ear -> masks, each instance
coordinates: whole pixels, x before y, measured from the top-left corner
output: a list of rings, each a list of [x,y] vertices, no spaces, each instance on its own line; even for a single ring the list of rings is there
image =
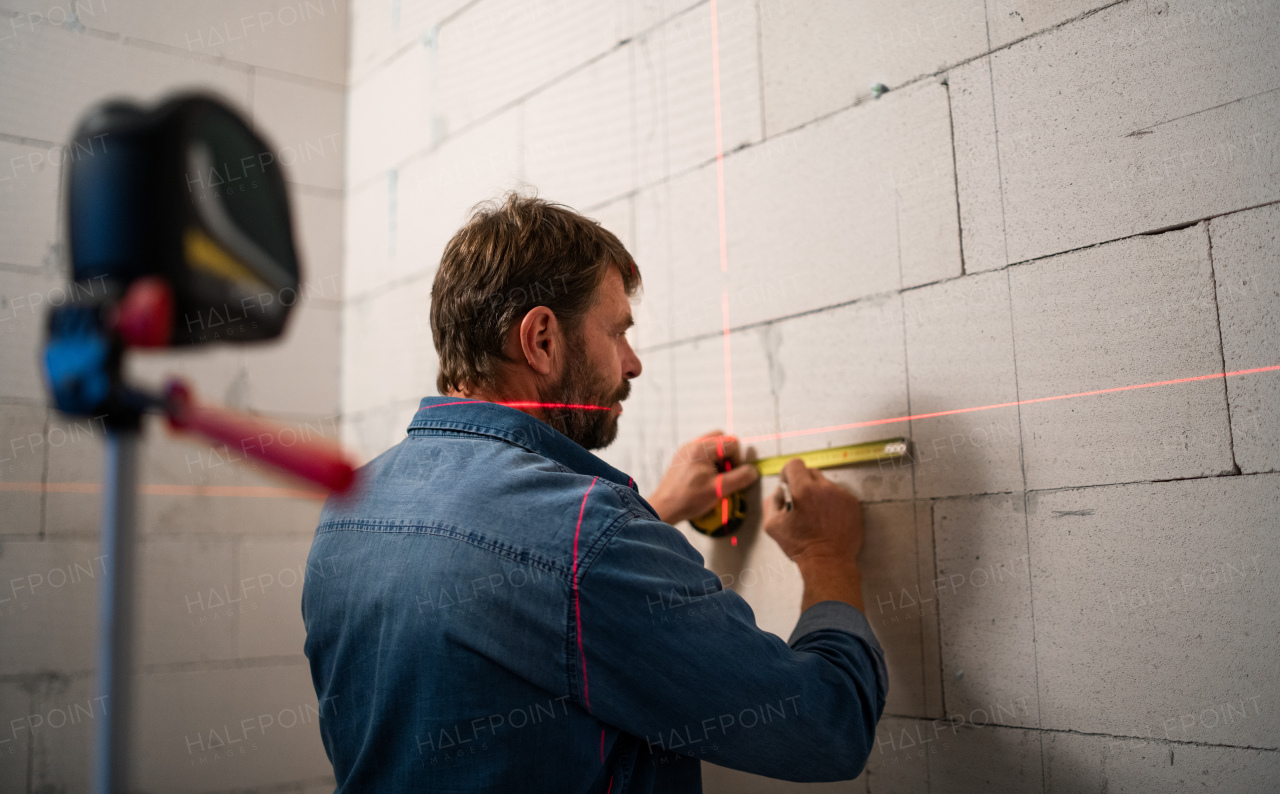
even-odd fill
[[[550,376],[558,369],[559,359],[563,357],[563,339],[556,315],[546,306],[537,306],[530,310],[522,320],[518,329],[518,341],[524,359],[533,370],[542,376]]]

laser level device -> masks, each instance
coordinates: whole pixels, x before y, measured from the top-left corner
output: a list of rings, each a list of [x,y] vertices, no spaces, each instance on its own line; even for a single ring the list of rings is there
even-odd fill
[[[86,114],[71,142],[63,190],[72,299],[50,311],[43,360],[47,386],[59,411],[101,419],[106,428],[107,463],[101,529],[105,571],[101,580],[96,690],[110,705],[107,716],[95,724],[93,791],[103,794],[134,789],[128,770],[131,707],[133,586],[137,450],[143,413],[166,415],[172,428],[236,446],[269,464],[333,490],[343,490],[353,482],[353,467],[335,445],[314,440],[287,446],[244,443],[277,429],[260,419],[197,403],[184,383],[173,379],[162,393],[150,393],[123,380],[123,361],[127,350],[261,341],[279,337],[298,295],[300,276],[284,179],[270,147],[238,114],[212,96],[180,95],[151,109],[120,101],[104,103]]]
[[[908,441],[902,437],[817,450],[788,455],[773,456],[753,462],[746,462],[741,465],[754,465],[762,476],[778,475],[790,460],[800,458],[810,470],[900,459],[908,455],[909,448]],[[747,502],[740,492],[735,492],[719,500],[713,510],[690,521],[695,529],[712,537],[731,535],[739,529],[747,513]],[[720,460],[717,464],[717,471],[726,471],[728,463]]]

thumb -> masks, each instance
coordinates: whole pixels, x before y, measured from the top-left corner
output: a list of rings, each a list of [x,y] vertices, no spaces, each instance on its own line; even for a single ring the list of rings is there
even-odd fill
[[[729,470],[723,474],[722,489],[724,494],[731,493],[744,489],[759,479],[758,469],[752,464],[743,464]]]
[[[784,497],[781,487],[777,487],[771,495],[771,496],[763,500],[764,514],[763,519],[767,528],[772,518],[783,511],[784,503]]]

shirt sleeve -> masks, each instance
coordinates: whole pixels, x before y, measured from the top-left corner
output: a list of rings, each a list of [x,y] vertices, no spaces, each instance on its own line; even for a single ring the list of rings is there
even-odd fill
[[[885,702],[887,683],[882,651],[864,615],[850,604],[832,601],[815,604],[803,613],[789,643],[759,628],[748,604],[702,565],[700,556],[676,529],[655,519],[632,518],[610,538],[579,579],[574,595],[572,631],[577,637],[576,658],[571,677],[584,706],[601,721],[643,739],[653,755],[668,750],[755,774],[801,782],[846,780],[856,777],[864,767]]]

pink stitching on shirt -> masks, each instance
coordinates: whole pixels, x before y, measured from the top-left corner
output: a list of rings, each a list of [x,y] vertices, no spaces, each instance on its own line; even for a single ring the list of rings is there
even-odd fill
[[[587,710],[590,714],[589,689],[583,644],[579,589],[578,584],[578,550],[580,531],[588,495],[598,479],[596,476],[584,494],[575,531],[574,546],[574,559],[572,573],[572,584],[574,595],[577,631],[577,639],[584,685],[584,702]]]

